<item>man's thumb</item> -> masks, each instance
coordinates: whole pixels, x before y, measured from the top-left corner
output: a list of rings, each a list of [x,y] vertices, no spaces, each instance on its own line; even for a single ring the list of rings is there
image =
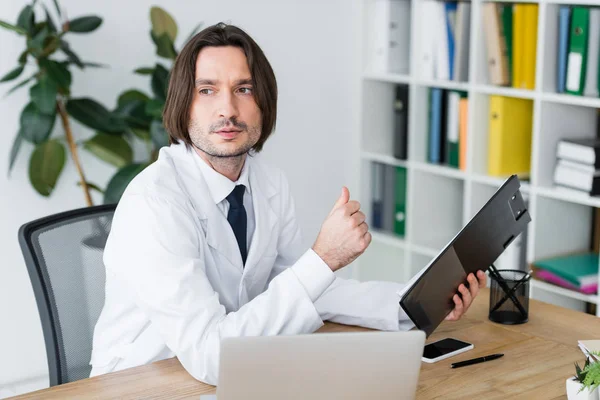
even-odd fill
[[[342,192],[340,196],[333,207],[332,212],[341,206],[342,206],[347,203],[348,203],[350,196],[349,191],[345,186],[342,188]]]

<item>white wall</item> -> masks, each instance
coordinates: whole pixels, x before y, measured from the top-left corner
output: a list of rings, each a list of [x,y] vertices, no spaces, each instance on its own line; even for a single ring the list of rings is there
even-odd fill
[[[278,124],[276,133],[265,146],[264,155],[286,171],[296,198],[300,223],[305,233],[306,246],[311,245],[322,221],[337,197],[343,184],[352,186],[353,153],[357,110],[355,105],[357,84],[356,1],[340,0],[251,0],[222,1],[110,0],[61,0],[70,17],[96,13],[105,21],[97,32],[86,35],[69,35],[70,44],[84,60],[110,64],[110,69],[73,70],[73,96],[90,96],[113,108],[118,92],[134,86],[149,92],[149,79],[130,73],[136,67],[153,64],[157,60],[150,37],[149,8],[155,4],[165,7],[175,18],[180,28],[177,48],[200,20],[207,25],[222,21],[236,24],[249,32],[263,49],[275,69],[280,91]],[[77,177],[70,159],[51,198],[43,198],[32,189],[26,176],[31,146],[24,143],[10,180],[6,173],[10,148],[18,127],[19,116],[27,98],[27,90],[22,90],[8,98],[0,99],[0,116],[3,144],[0,154],[0,251],[0,398],[47,386],[47,369],[44,344],[35,301],[17,240],[17,230],[23,223],[42,216],[84,206],[83,194],[76,185]],[[0,29],[0,75],[13,68],[24,45],[22,37]],[[113,170],[83,152],[83,161],[88,180],[104,186]],[[3,0],[0,6],[0,18],[14,23],[19,12],[26,2],[22,0]],[[86,138],[93,133],[75,123],[75,134],[78,139]],[[0,88],[0,97],[11,85],[3,84]],[[63,134],[57,121],[56,135]],[[52,1],[45,0],[52,11]]]

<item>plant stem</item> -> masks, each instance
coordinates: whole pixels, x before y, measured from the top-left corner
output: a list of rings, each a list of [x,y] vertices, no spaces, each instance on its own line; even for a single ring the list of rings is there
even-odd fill
[[[83,188],[85,200],[86,200],[87,206],[93,206],[92,199],[90,193],[90,189],[85,178],[79,159],[77,146],[74,140],[65,106],[62,100],[57,100],[57,106],[58,112],[61,118],[64,129],[67,142],[68,143],[72,158],[74,162],[79,175],[81,186]]]

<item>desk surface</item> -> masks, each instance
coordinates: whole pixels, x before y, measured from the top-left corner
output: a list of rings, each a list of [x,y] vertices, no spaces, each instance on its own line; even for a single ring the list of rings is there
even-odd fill
[[[521,325],[506,326],[490,322],[487,318],[489,291],[485,288],[466,315],[459,322],[444,322],[426,342],[434,341],[449,336],[468,341],[476,345],[473,350],[434,364],[422,363],[417,394],[418,399],[442,398],[447,399],[481,398],[492,399],[519,398],[527,399],[538,398],[551,399],[566,398],[565,380],[574,373],[574,362],[585,360],[577,345],[577,340],[600,338],[600,318],[531,300],[529,322]],[[186,372],[175,357],[147,365],[54,387],[20,396],[15,399],[66,398],[92,396],[96,399],[128,399],[141,398],[164,399],[198,399],[199,395],[215,393],[216,388],[197,381]],[[497,352],[506,354],[502,359],[454,370],[449,367],[450,363]],[[327,323],[319,332],[340,332],[366,330],[360,328]]]

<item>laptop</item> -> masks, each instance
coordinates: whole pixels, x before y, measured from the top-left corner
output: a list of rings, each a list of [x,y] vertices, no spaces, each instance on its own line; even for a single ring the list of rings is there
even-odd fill
[[[425,339],[425,333],[421,331],[397,332],[370,332],[322,333],[298,335],[240,337],[224,338],[221,342],[219,378],[217,400],[228,400],[309,399],[313,400],[326,399],[411,399],[415,398]]]

